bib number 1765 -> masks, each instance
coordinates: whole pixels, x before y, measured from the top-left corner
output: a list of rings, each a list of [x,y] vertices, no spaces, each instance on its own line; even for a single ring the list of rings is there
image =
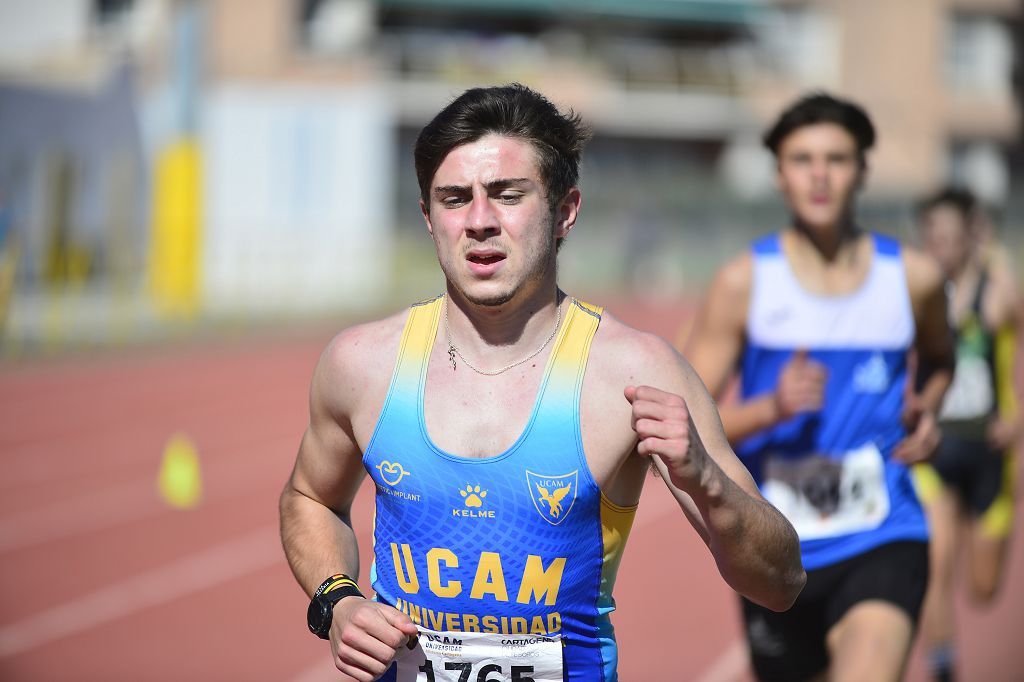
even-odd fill
[[[420,627],[417,645],[412,650],[404,649],[396,659],[395,682],[563,682],[563,641],[559,635],[509,635],[497,633],[455,632],[439,632]]]
[[[507,676],[500,665],[492,663],[481,665],[478,670],[473,670],[473,663],[461,661],[444,661],[443,668],[447,673],[458,672],[457,682],[534,682],[532,675],[534,671],[534,666],[510,665]],[[424,674],[427,682],[436,682],[434,663],[431,659],[427,659],[418,668],[419,672]],[[443,679],[448,679],[449,675],[445,675]]]

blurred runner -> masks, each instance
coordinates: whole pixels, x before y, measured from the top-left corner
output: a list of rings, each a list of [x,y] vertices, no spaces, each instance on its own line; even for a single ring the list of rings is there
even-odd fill
[[[947,188],[921,202],[919,213],[922,243],[940,264],[947,278],[950,320],[957,335],[956,370],[939,415],[943,439],[932,462],[915,467],[915,481],[927,511],[932,532],[931,577],[924,610],[923,629],[934,679],[945,682],[956,679],[954,580],[957,557],[962,548],[966,556],[969,591],[975,600],[986,605],[996,596],[1004,574],[1013,515],[1013,477],[1015,466],[1012,449],[1021,435],[1022,423],[1016,404],[1014,385],[1014,363],[1017,346],[1016,331],[1021,323],[1019,298],[1006,261],[991,235],[972,232],[980,210],[974,197],[966,190]]]
[[[816,93],[791,105],[765,135],[765,144],[777,157],[777,184],[793,216],[789,228],[762,238],[718,271],[696,323],[686,354],[715,397],[721,400],[735,371],[740,373],[740,400],[720,407],[726,434],[766,497],[797,527],[808,581],[792,610],[777,614],[743,599],[743,611],[754,671],[761,680],[897,680],[903,672],[925,591],[928,572],[927,525],[911,483],[908,464],[929,458],[939,440],[935,415],[952,375],[953,351],[948,332],[942,273],[932,259],[890,238],[862,229],[855,217],[855,199],[867,175],[866,154],[876,140],[873,125],[859,105]],[[916,351],[928,373],[919,394],[906,398],[909,352]]]

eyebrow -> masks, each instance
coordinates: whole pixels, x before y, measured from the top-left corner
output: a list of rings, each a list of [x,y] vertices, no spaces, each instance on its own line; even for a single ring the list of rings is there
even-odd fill
[[[520,178],[500,178],[484,183],[484,187],[489,190],[502,189],[502,188],[533,184],[533,180],[529,178],[524,177]],[[466,192],[471,188],[467,185],[446,185],[435,187],[432,192],[433,195],[438,196],[454,193]]]
[[[858,151],[854,150],[848,151],[844,150],[828,150],[824,152],[825,156],[831,157],[842,156],[844,157],[857,156]],[[799,149],[788,153],[784,155],[790,157],[808,156],[813,154],[815,150]]]

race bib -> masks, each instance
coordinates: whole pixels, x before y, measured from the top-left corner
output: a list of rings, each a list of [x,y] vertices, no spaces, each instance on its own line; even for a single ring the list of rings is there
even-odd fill
[[[886,484],[884,459],[875,444],[867,444],[838,458],[833,458],[816,455],[795,459],[767,456],[764,470],[763,494],[793,525],[801,540],[828,538],[871,529],[879,526],[889,513],[890,503]]]
[[[404,649],[396,660],[398,682],[563,682],[562,639],[556,635],[510,635],[468,632],[437,632],[420,627],[418,645],[412,650]]]
[[[990,366],[984,358],[960,353],[958,354],[952,382],[945,396],[939,416],[943,420],[968,420],[988,416],[994,410],[994,392]]]

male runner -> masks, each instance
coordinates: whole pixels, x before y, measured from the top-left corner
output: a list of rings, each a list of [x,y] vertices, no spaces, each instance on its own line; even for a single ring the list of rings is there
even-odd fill
[[[923,625],[933,676],[941,682],[955,679],[954,571],[959,548],[966,547],[970,594],[981,603],[991,603],[1004,575],[1007,545],[1012,523],[1014,458],[1010,449],[1020,437],[1022,422],[1017,411],[1013,381],[1013,367],[1016,348],[1015,328],[1020,324],[1020,303],[1014,286],[1005,278],[994,274],[979,241],[972,239],[972,225],[979,207],[968,191],[947,187],[921,203],[919,217],[924,247],[939,263],[946,275],[951,324],[957,332],[957,361],[953,381],[939,412],[942,440],[932,461],[915,467],[915,483],[928,515],[931,532],[931,576],[923,614]]]
[[[296,579],[311,596],[310,628],[330,641],[334,662],[346,680],[615,680],[617,655],[610,617],[614,579],[648,468],[653,461],[732,588],[770,609],[787,609],[804,583],[796,536],[790,524],[764,500],[724,437],[713,403],[690,366],[662,339],[627,327],[597,307],[565,295],[556,284],[556,250],[576,222],[582,198],[577,184],[579,160],[586,134],[577,116],[561,114],[546,98],[520,85],[465,91],[420,132],[414,152],[423,215],[447,283],[446,293],[386,319],[346,329],[328,345],[311,380],[310,422],[280,503],[283,544]],[[366,473],[376,486],[373,582],[376,600],[361,599],[353,580],[360,564],[349,509]]]
[[[720,407],[725,432],[767,498],[785,514],[800,535],[807,585],[791,611],[776,614],[746,599],[742,605],[754,671],[763,680],[808,680],[826,674],[833,680],[896,680],[903,670],[928,577],[926,521],[911,485],[907,464],[929,457],[938,440],[934,414],[949,382],[953,357],[947,326],[941,272],[929,258],[889,238],[860,229],[854,217],[854,201],[867,173],[866,154],[875,140],[873,125],[860,107],[824,94],[812,94],[791,105],[765,135],[765,144],[776,156],[778,186],[793,216],[789,229],[761,238],[717,273],[690,340],[687,355],[713,395],[721,398],[736,367],[741,377],[738,403]],[[916,350],[919,366],[930,370],[919,394],[905,401],[909,351]]]

